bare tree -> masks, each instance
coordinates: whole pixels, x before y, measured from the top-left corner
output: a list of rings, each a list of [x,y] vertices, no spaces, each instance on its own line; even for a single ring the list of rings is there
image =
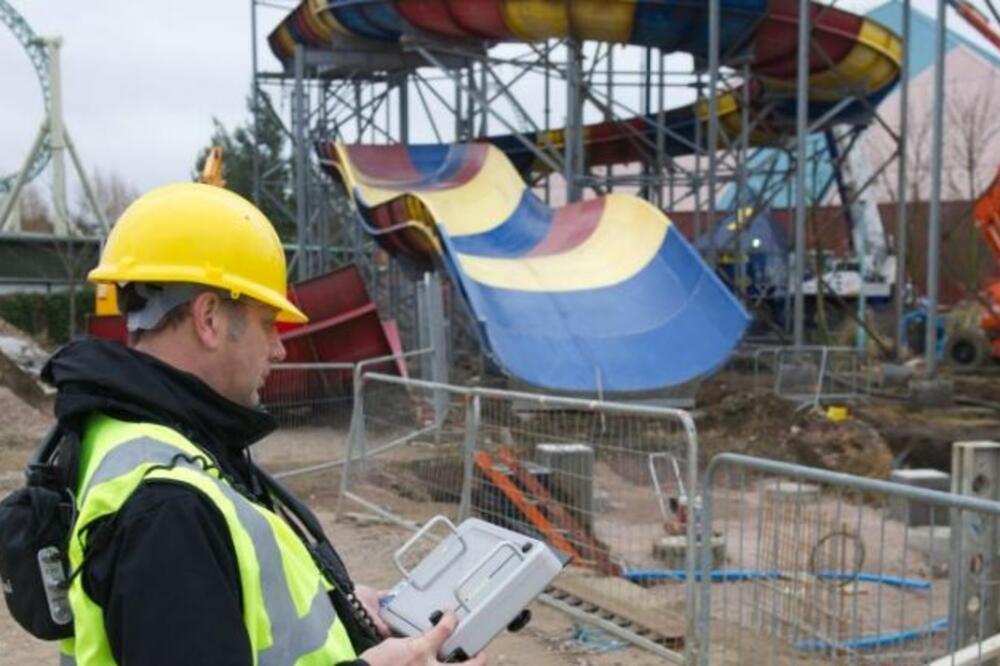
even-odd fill
[[[1000,136],[1000,116],[997,112],[998,101],[993,82],[989,84],[972,86],[953,86],[946,101],[946,114],[948,130],[946,149],[949,165],[945,172],[950,198],[971,201],[975,200],[992,177],[998,158],[992,149],[994,143]]]
[[[968,210],[960,212],[960,219],[954,220],[945,233],[945,238],[952,237],[952,260],[947,262],[951,267],[952,272],[970,294],[975,294],[981,286],[986,255],[983,240],[972,221],[972,205],[989,183],[1000,159],[996,152],[997,142],[1000,137],[1000,117],[997,113],[998,96],[995,91],[996,82],[991,72],[988,82],[976,85],[954,86],[949,92],[946,104],[947,121],[949,130],[945,147],[948,163],[945,173],[950,198],[969,202]]]
[[[21,228],[25,231],[34,232],[51,233],[53,228],[50,209],[35,185],[28,185],[22,189],[19,204],[20,208]]]
[[[108,223],[112,225],[124,211],[139,195],[139,191],[131,184],[127,182],[118,174],[112,171],[104,172],[95,168],[90,178],[91,185],[97,204]],[[100,229],[100,224],[96,217],[88,200],[81,191],[77,198],[75,221],[79,228],[87,232],[93,233]]]

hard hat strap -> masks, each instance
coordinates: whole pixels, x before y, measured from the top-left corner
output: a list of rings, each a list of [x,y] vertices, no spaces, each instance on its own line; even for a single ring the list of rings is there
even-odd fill
[[[163,283],[159,284],[143,283],[133,283],[133,287],[138,295],[144,299],[145,303],[141,308],[127,313],[127,328],[129,332],[135,332],[141,330],[154,330],[168,313],[176,307],[193,299],[199,291],[204,290],[204,286],[187,283]]]

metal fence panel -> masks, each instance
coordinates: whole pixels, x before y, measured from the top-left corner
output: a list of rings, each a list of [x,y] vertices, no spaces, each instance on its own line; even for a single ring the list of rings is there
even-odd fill
[[[412,523],[422,522],[436,514],[443,514],[454,520],[458,520],[463,488],[467,408],[471,391],[430,382],[379,375],[377,380],[367,376],[360,379],[352,425],[349,464],[344,467],[341,489],[341,508],[346,500],[383,514],[391,515]]]
[[[600,402],[590,402],[506,391],[480,390],[481,414],[472,478],[472,513],[490,521],[545,539],[576,562],[554,583],[553,597],[591,608],[666,649],[681,652],[688,634],[688,609],[694,600],[694,585],[687,586],[689,566],[693,574],[694,553],[686,547],[695,530],[688,508],[697,505],[697,442],[690,416],[684,411]]]
[[[277,419],[279,429],[255,447],[254,452],[265,466],[279,478],[321,473],[342,466],[356,410],[355,395],[360,374],[372,369],[410,374],[428,364],[427,358],[434,355],[430,348],[395,355],[368,359],[354,363],[310,363],[278,364],[273,366],[267,382],[261,391],[261,405]]]
[[[850,347],[806,346],[797,348],[789,347],[766,347],[753,350],[754,390],[770,390],[780,397],[806,404],[818,405],[825,402],[852,401],[866,398],[871,392],[871,369],[866,367],[862,352]]]
[[[441,512],[458,520],[472,515],[542,538],[574,561],[557,582],[546,601],[563,610],[586,617],[669,659],[679,661],[688,636],[693,635],[694,551],[687,546],[695,531],[688,508],[697,506],[697,442],[692,419],[683,411],[479,388],[471,389],[373,374],[364,377],[349,463],[344,474],[343,499],[413,525]],[[443,401],[449,409],[435,417],[434,405]]]
[[[722,454],[711,462],[703,484],[705,532],[701,534],[699,643],[701,664],[859,663],[924,664],[970,644],[978,645],[996,634],[996,540],[970,540],[966,534],[995,533],[1000,503],[733,454]]]

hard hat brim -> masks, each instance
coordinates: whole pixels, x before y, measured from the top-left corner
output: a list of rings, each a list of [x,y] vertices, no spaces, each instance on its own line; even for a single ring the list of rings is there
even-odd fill
[[[220,279],[209,281],[198,271],[185,270],[184,267],[175,267],[153,271],[142,271],[130,270],[123,274],[112,267],[100,266],[88,272],[87,280],[94,283],[114,283],[137,282],[168,283],[179,282],[192,283],[229,290],[235,297],[246,296],[254,299],[277,310],[276,320],[283,323],[308,323],[309,318],[284,295],[256,284],[250,283],[235,276],[224,276]]]

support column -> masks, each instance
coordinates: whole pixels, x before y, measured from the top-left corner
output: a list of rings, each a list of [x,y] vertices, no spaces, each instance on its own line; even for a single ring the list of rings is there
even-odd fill
[[[708,260],[714,270],[717,264],[716,230],[718,223],[716,216],[716,199],[719,139],[718,104],[718,94],[720,59],[720,0],[709,0],[709,55],[709,85],[707,138],[708,144],[708,225],[709,230],[708,243]]]
[[[900,101],[900,116],[897,175],[895,254],[896,260],[894,303],[895,323],[895,335],[894,356],[897,361],[901,360],[901,355],[905,342],[905,333],[903,323],[907,274],[906,267],[908,251],[907,245],[908,225],[908,133],[909,129],[908,114],[909,97],[911,20],[912,4],[911,0],[903,0],[903,46]]]
[[[652,116],[652,51],[652,47],[645,47],[643,55],[642,72],[642,87],[641,100],[642,112],[646,120]],[[654,163],[649,159],[643,159],[642,164],[642,183],[640,187],[640,197],[655,204],[653,197],[652,177],[654,170]]]
[[[294,84],[292,102],[293,141],[295,182],[295,209],[297,236],[296,267],[298,281],[310,277],[310,272],[307,247],[309,218],[308,214],[307,191],[308,168],[307,154],[308,148],[306,130],[308,119],[305,92],[305,59],[304,48],[300,45],[296,45],[294,55]]]
[[[409,74],[405,73],[401,75],[399,83],[399,132],[400,142],[405,145],[410,143],[409,124]]]
[[[261,207],[261,180],[259,151],[260,129],[259,125],[260,103],[260,95],[258,79],[259,64],[257,42],[257,0],[250,0],[251,14],[251,30],[252,74],[252,118],[253,148],[251,152],[252,180],[252,190],[253,202],[257,207]]]
[[[747,269],[750,253],[745,246],[746,232],[753,218],[743,214],[754,215],[757,211],[751,210],[748,180],[749,158],[750,124],[749,108],[750,104],[750,81],[751,77],[749,63],[744,63],[742,70],[741,95],[741,126],[739,150],[738,189],[736,211],[736,218],[739,223],[735,248],[736,268],[735,272],[737,291],[741,297],[747,298],[749,283]]]
[[[944,76],[945,72],[945,43],[947,27],[947,0],[938,0],[935,46],[935,70],[932,118],[933,117],[930,210],[927,264],[927,298],[928,304],[925,354],[926,352],[926,375],[928,380],[936,379],[938,362],[936,350],[938,340],[936,326],[938,318],[939,273],[940,253],[943,144],[943,112],[945,100]]]
[[[582,51],[581,44],[575,40],[567,42],[567,119],[565,131],[565,158],[564,177],[566,181],[567,202],[575,202],[580,200],[582,195],[582,183],[580,182],[583,172],[582,100],[581,90],[582,80]]]
[[[810,0],[799,0],[798,61],[797,84],[796,196],[795,235],[794,294],[793,335],[795,347],[802,347],[805,342],[804,319],[805,309],[805,301],[803,288],[806,244],[806,166],[808,143],[809,43],[811,29]]]
[[[61,38],[45,38],[44,42],[48,53],[50,85],[50,106],[48,115],[49,127],[49,142],[51,150],[51,159],[53,178],[53,200],[55,211],[55,222],[53,231],[56,236],[71,234],[67,201],[65,164],[66,142],[62,110],[60,49],[62,42]]]
[[[444,286],[438,272],[429,272],[424,274],[423,280],[418,291],[418,308],[422,321],[418,322],[418,339],[420,348],[432,348],[433,352],[430,358],[429,376],[425,375],[424,379],[440,384],[448,383],[449,354],[448,343],[448,319],[445,312],[442,290]],[[449,405],[449,397],[446,391],[435,389],[433,393],[433,405],[435,417],[435,424],[440,425],[446,417]],[[425,367],[422,360],[421,367]]]

